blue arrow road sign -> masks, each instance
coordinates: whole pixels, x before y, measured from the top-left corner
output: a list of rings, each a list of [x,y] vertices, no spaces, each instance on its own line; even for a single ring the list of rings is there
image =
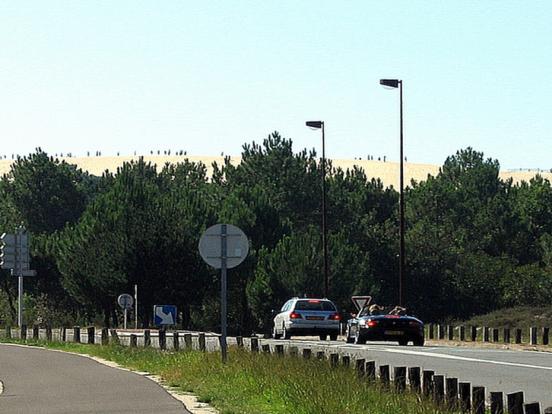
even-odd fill
[[[154,323],[156,326],[167,325],[176,325],[177,315],[177,307],[173,305],[154,305]]]

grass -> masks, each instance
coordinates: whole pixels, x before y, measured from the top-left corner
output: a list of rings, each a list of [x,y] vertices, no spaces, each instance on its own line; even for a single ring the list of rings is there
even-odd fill
[[[542,307],[523,306],[498,310],[490,313],[473,317],[466,321],[456,323],[456,325],[462,324],[465,325],[486,326],[494,328],[508,328],[512,329],[519,328],[527,330],[531,327],[552,327],[552,306]]]
[[[352,369],[343,367],[330,369],[328,362],[314,359],[307,360],[296,357],[279,357],[267,354],[255,354],[236,348],[230,348],[228,364],[222,365],[219,353],[204,353],[197,351],[168,352],[147,348],[129,348],[115,345],[103,346],[54,342],[30,341],[26,343],[61,350],[88,354],[116,362],[121,365],[132,369],[149,372],[161,376],[167,384],[198,395],[201,401],[207,402],[225,414],[286,414],[290,413],[303,414],[358,414],[445,413],[432,404],[411,393],[398,394],[384,389],[379,384],[357,379]]]

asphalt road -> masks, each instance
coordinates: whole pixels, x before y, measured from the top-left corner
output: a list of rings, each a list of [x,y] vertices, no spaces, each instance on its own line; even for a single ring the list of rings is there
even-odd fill
[[[365,345],[359,345],[347,344],[342,341],[292,340],[290,341],[268,340],[272,343],[278,343],[291,344],[300,348],[306,344],[310,344],[313,349],[325,350],[328,354],[333,349],[339,348],[341,353],[345,353],[352,356],[376,361],[377,365],[387,364],[393,366],[419,366],[425,369],[433,370],[438,374],[455,377],[464,382],[469,382],[473,385],[481,385],[486,387],[488,393],[492,391],[500,391],[507,393],[518,391],[524,391],[526,401],[539,401],[542,408],[552,406],[552,353],[544,352],[473,348],[469,347],[434,346],[415,347],[411,346],[399,346],[393,343],[372,342]]]
[[[20,414],[104,413],[108,414],[124,413],[190,414],[181,403],[171,396],[158,384],[143,376],[130,372],[108,367],[88,358],[66,353],[34,348],[0,344],[0,380],[3,384],[3,391],[0,395],[0,413]]]

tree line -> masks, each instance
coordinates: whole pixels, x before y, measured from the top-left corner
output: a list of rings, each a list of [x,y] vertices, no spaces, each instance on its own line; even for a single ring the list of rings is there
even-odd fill
[[[244,144],[241,163],[233,166],[228,158],[220,165],[214,164],[211,176],[205,165],[188,161],[158,166],[140,160],[123,164],[116,172],[93,176],[40,150],[17,159],[0,181],[0,230],[9,233],[22,223],[32,235],[32,266],[39,276],[25,279],[27,323],[98,323],[115,326],[122,317],[115,301],[118,295],[139,286],[139,319],[145,327],[151,324],[153,304],[177,304],[185,328],[219,330],[219,274],[204,263],[198,253],[198,241],[204,229],[219,222],[238,225],[250,238],[250,253],[243,265],[229,271],[229,332],[242,334],[269,330],[272,312],[292,296],[321,296],[323,292],[323,261],[321,243],[321,165],[314,151],[293,152],[292,141],[272,132],[262,143]],[[552,293],[552,189],[549,181],[538,176],[525,183],[499,179],[499,163],[468,147],[447,158],[437,175],[422,182],[410,182],[405,190],[406,210],[406,262],[404,291],[405,303],[411,311],[427,321],[466,317],[504,307],[526,304],[547,305]],[[396,304],[398,294],[398,192],[359,168],[344,171],[329,164],[326,168],[330,298],[342,309],[351,310],[350,295],[371,294],[380,304]],[[9,324],[16,320],[17,282],[5,269],[0,273],[0,320]]]

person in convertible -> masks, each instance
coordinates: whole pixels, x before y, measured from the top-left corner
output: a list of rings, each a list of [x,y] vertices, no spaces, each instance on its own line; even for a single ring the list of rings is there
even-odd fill
[[[389,315],[392,315],[403,316],[407,315],[406,308],[399,306],[395,306],[389,313]]]

